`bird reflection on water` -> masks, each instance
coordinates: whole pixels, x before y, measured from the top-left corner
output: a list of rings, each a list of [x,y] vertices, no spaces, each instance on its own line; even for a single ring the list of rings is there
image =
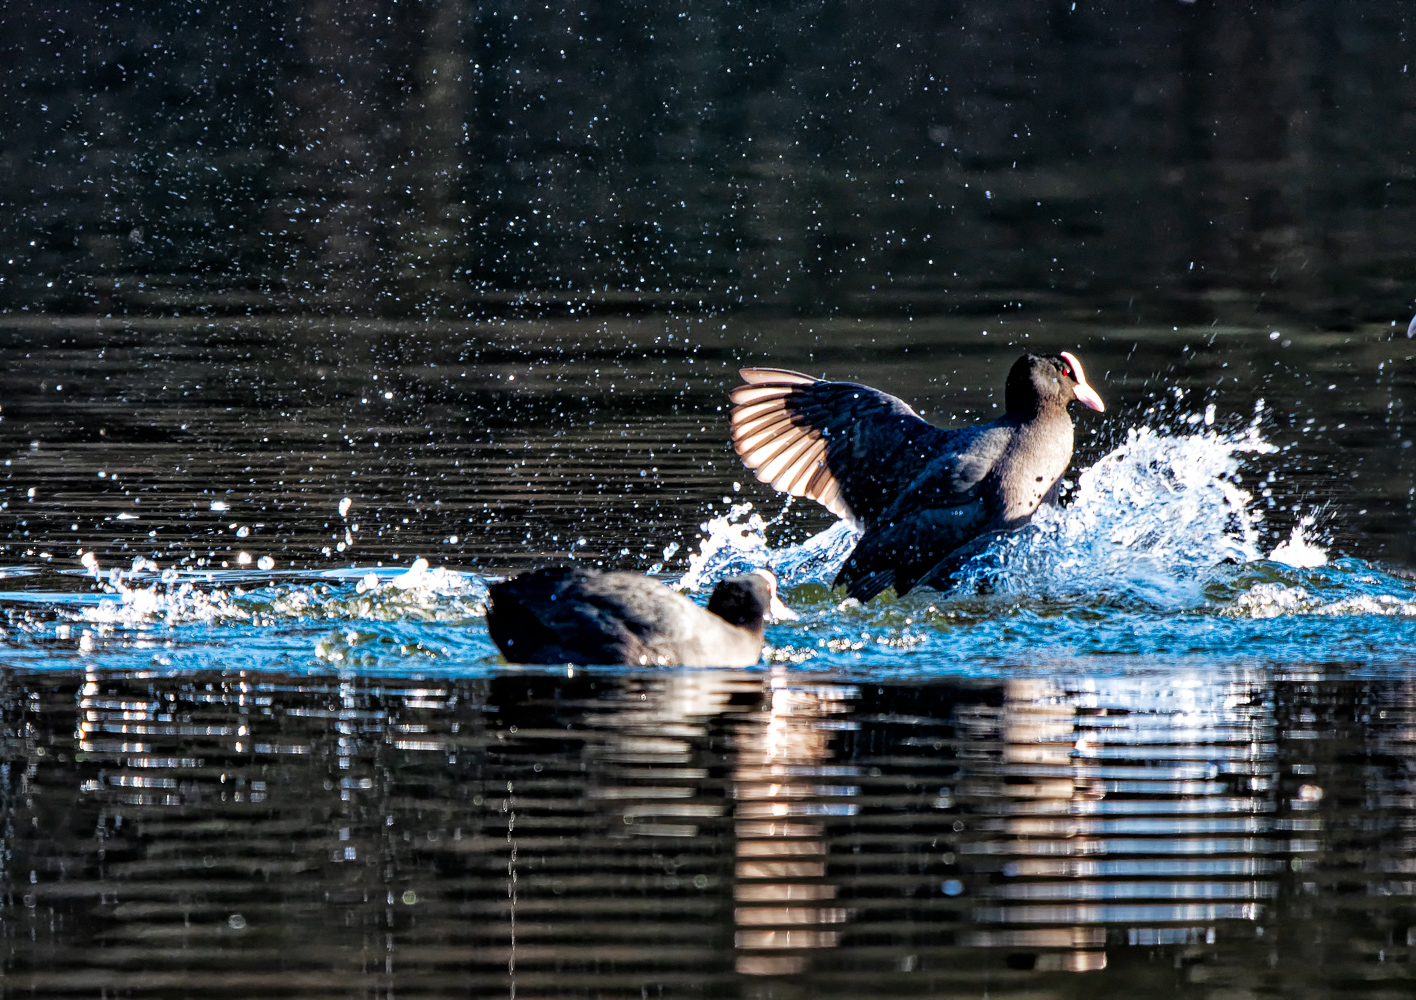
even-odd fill
[[[1401,827],[1415,814],[1405,773],[1411,716],[1407,686],[1395,682],[1286,679],[1264,672],[854,684],[775,667],[772,671],[528,674],[440,681],[242,675],[163,676],[99,671],[11,675],[3,705],[7,871],[5,975],[41,995],[63,993],[99,970],[114,989],[142,989],[175,974],[217,995],[234,995],[295,973],[319,975],[328,992],[409,987],[504,994],[512,973],[522,995],[569,982],[604,990],[779,976],[838,982],[865,996],[1082,970],[1103,976],[1174,955],[1228,976],[1257,977],[1273,940],[1296,934],[1295,900],[1332,943],[1319,977],[1366,960],[1344,930],[1382,921],[1377,902],[1335,893],[1345,876],[1332,846],[1339,836],[1382,898],[1410,896]],[[1349,804],[1376,795],[1382,823],[1358,822]],[[1325,762],[1355,753],[1375,762],[1365,777]],[[1350,704],[1365,704],[1370,727],[1343,714]],[[1382,954],[1406,954],[1394,938]]]
[[[838,888],[829,881],[825,820],[856,816],[859,785],[836,783],[856,780],[860,768],[850,765],[831,765],[833,725],[851,725],[835,716],[850,716],[852,688],[839,685],[793,685],[780,668],[769,678],[770,699],[760,712],[744,718],[737,733],[738,764],[734,771],[736,875],[735,895],[735,969],[746,974],[800,973],[807,967],[806,951],[837,946],[850,910],[833,904]]]
[[[1273,752],[1271,724],[1261,716],[1263,690],[1241,681],[1186,690],[1158,712],[1150,684],[1111,683],[1105,691],[1068,692],[1052,680],[1008,681],[999,724],[1002,747],[1000,773],[970,791],[995,802],[996,818],[984,828],[1001,836],[986,842],[986,852],[1014,856],[1003,869],[1007,882],[988,891],[993,900],[975,918],[1007,929],[978,931],[970,940],[979,945],[1061,949],[1040,959],[1039,965],[1078,971],[1105,968],[1109,927],[1124,931],[1129,944],[1213,944],[1216,921],[1257,921],[1260,901],[1274,896],[1272,853],[1281,846],[1268,838],[1275,830],[1272,802],[1254,792],[1268,787]],[[1300,854],[1305,846],[1290,842],[1286,850]]]

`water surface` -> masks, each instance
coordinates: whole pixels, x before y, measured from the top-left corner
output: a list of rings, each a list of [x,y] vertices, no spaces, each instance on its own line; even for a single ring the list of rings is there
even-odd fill
[[[1135,328],[1049,323],[766,321],[650,317],[490,323],[10,319],[4,327],[3,646],[4,977],[24,993],[483,995],[1072,995],[1150,990],[1335,995],[1409,977],[1408,727],[1416,594],[1409,572],[1411,364],[1404,329]],[[989,418],[1007,364],[1030,346],[1077,351],[1109,409],[1082,415],[1066,502],[972,564],[968,587],[849,606],[827,584],[852,539],[824,513],[770,495],[747,477],[726,446],[726,392],[740,363],[770,363],[868,382],[899,393],[941,424]],[[481,622],[489,579],[563,557],[654,572],[697,590],[744,565],[774,565],[802,619],[771,626],[761,668],[745,671],[523,669],[502,663]]]
[[[276,1],[88,8],[35,2],[13,6],[0,46],[0,993],[57,996],[868,996],[1409,995],[1412,952],[1411,676],[1416,645],[1416,342],[1405,334],[1416,302],[1412,7],[1397,0],[1298,0],[1265,8],[1176,2],[620,6]],[[963,587],[853,605],[828,587],[853,538],[811,503],[788,503],[751,481],[727,445],[727,396],[740,365],[782,366],[885,388],[944,426],[991,419],[1006,370],[1025,349],[1076,352],[1108,410],[1077,414],[1077,449],[1061,504],[972,562]],[[490,580],[564,559],[652,573],[701,599],[718,576],[770,564],[802,618],[770,627],[761,665],[745,671],[524,669],[502,663],[483,628]]]
[[[1216,989],[1320,997],[1405,988],[1411,957],[1411,688],[1405,677],[1239,667],[1057,675],[1033,670],[989,681],[947,675],[878,681],[778,668],[763,671],[516,672],[424,680],[232,670],[8,672],[4,699],[5,973],[11,988],[30,994],[399,995],[742,995],[1133,995],[1136,989],[1206,996]]]

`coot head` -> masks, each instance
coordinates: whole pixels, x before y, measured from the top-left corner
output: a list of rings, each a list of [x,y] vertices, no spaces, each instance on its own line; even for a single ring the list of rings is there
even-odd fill
[[[1057,355],[1025,355],[1014,364],[1007,377],[1005,395],[1007,414],[1022,419],[1029,419],[1046,409],[1056,407],[1065,408],[1067,404],[1075,400],[1097,411],[1104,411],[1104,405],[1099,395],[1087,382],[1080,361],[1068,351]]]
[[[782,603],[777,594],[776,576],[763,568],[750,573],[725,579],[718,583],[708,601],[707,609],[730,624],[756,631],[761,629],[766,621],[796,619],[798,615]]]

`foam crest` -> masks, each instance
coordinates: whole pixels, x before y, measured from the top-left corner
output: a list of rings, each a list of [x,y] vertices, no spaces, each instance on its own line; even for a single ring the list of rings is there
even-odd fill
[[[254,622],[256,612],[238,601],[245,594],[239,586],[230,590],[223,588],[204,589],[190,581],[177,583],[157,581],[147,586],[130,586],[121,579],[104,586],[105,592],[116,595],[117,599],[102,599],[96,606],[80,609],[75,617],[85,622],[118,627],[133,628],[156,624],[172,626],[193,623],[208,624]]]
[[[486,583],[474,575],[430,567],[425,559],[418,559],[405,571],[394,576],[370,572],[354,583],[268,583],[249,586],[212,584],[209,573],[189,580],[171,568],[162,572],[158,579],[145,584],[145,570],[157,571],[156,565],[135,566],[133,572],[109,571],[102,588],[108,595],[95,606],[80,609],[73,617],[87,623],[135,629],[156,625],[233,624],[271,625],[290,621],[397,621],[456,622],[485,615]],[[95,566],[94,576],[104,579]]]
[[[698,551],[690,553],[688,570],[676,585],[681,589],[695,591],[724,578],[759,568],[769,568],[777,575],[781,587],[788,588],[806,583],[820,583],[828,585],[854,546],[860,534],[848,522],[840,521],[801,543],[773,550],[766,539],[767,528],[781,519],[765,520],[754,510],[751,501],[731,506],[728,512],[701,524]]]
[[[1313,593],[1301,586],[1290,586],[1279,583],[1264,583],[1255,585],[1237,599],[1234,606],[1240,615],[1256,619],[1274,618],[1291,615],[1353,616],[1362,615],[1393,616],[1416,616],[1416,601],[1409,595],[1399,596],[1387,593],[1347,595],[1333,599]]]

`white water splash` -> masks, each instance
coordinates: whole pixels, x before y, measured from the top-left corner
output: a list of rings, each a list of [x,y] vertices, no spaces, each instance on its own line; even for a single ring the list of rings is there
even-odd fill
[[[1268,558],[1295,568],[1317,568],[1327,564],[1328,558],[1325,550],[1305,538],[1305,529],[1311,526],[1314,520],[1310,517],[1305,517],[1293,529],[1289,539],[1275,547]]]
[[[766,521],[754,510],[751,501],[732,505],[728,512],[700,525],[703,532],[697,552],[690,553],[688,570],[676,585],[681,589],[693,591],[729,576],[765,567],[776,573],[781,586],[788,587],[810,582],[829,584],[860,536],[846,521],[840,521],[800,544],[774,550],[769,547],[765,530],[781,518]]]
[[[195,623],[272,625],[284,621],[332,620],[429,621],[455,622],[484,615],[488,587],[478,576],[432,567],[420,557],[402,574],[387,578],[371,572],[359,581],[351,593],[347,584],[281,583],[251,586],[213,585],[209,579],[184,579],[173,569],[164,570],[159,581],[146,585],[134,585],[130,577],[154,564],[135,565],[133,575],[110,570],[104,590],[115,598],[101,600],[97,606],[78,610],[75,619],[99,625],[135,629],[159,624],[170,626]]]
[[[1242,564],[1263,557],[1258,547],[1261,513],[1250,508],[1251,495],[1237,484],[1241,456],[1275,452],[1252,425],[1240,436],[1206,431],[1177,437],[1145,427],[1128,430],[1127,441],[1082,473],[1069,506],[1039,508],[1029,528],[999,541],[965,567],[965,584],[987,582],[994,590],[1059,596],[1076,594],[1130,596],[1164,607],[1185,607],[1200,601],[1212,567],[1225,562]]]
[[[1161,607],[1186,607],[1201,603],[1214,566],[1266,558],[1259,546],[1262,513],[1252,507],[1250,494],[1239,485],[1239,468],[1244,456],[1277,451],[1259,433],[1257,417],[1242,433],[1219,433],[1197,414],[1194,434],[1177,435],[1143,427],[1130,429],[1125,442],[1082,473],[1068,507],[1041,507],[1028,528],[1000,540],[965,566],[962,589],[969,592],[984,584],[996,592],[1051,596],[1130,596]],[[679,586],[694,590],[725,576],[763,566],[772,568],[787,586],[809,582],[829,584],[860,536],[843,520],[800,545],[772,550],[764,537],[769,524],[744,503],[701,526],[705,535]],[[1300,536],[1303,559],[1326,559],[1325,552]],[[1299,549],[1277,549],[1296,558]]]
[[[766,523],[748,501],[731,506],[727,513],[700,524],[700,530],[706,533],[701,539],[698,551],[689,554],[689,569],[678,582],[679,589],[692,591],[726,577],[767,566],[770,561],[770,553],[765,536]]]

